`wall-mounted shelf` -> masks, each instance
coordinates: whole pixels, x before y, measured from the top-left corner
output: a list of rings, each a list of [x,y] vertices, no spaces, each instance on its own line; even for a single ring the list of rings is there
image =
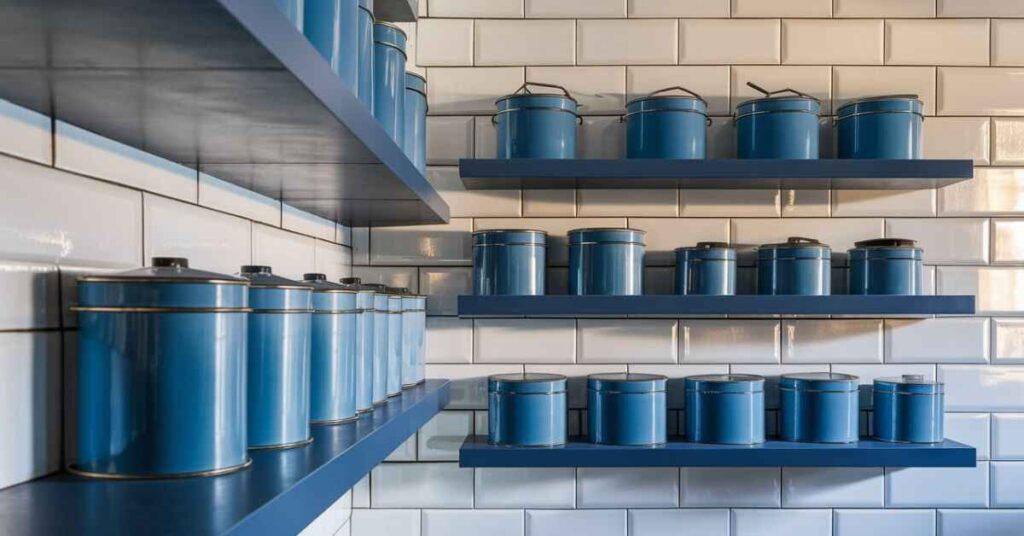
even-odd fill
[[[969,160],[751,160],[729,159],[684,160],[630,159],[603,160],[595,159],[551,160],[545,159],[462,159],[459,164],[462,181],[466,189],[571,189],[672,188],[695,189],[917,189],[940,187],[970,179],[973,175],[973,162]]]
[[[416,22],[418,18],[419,4],[419,0],[374,0],[373,9],[375,19],[379,21],[398,22]]]
[[[353,422],[339,425],[313,427],[314,442],[295,449],[251,451],[253,466],[239,472],[217,477],[134,481],[86,479],[63,473],[22,484],[0,491],[0,534],[7,536],[143,534],[234,535],[297,534],[389,454],[446,406],[449,396],[448,380],[429,380]]]

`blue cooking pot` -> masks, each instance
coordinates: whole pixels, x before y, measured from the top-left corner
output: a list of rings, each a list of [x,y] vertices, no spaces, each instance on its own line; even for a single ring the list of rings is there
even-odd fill
[[[641,295],[643,291],[643,272],[645,252],[644,236],[645,232],[641,230],[613,228],[572,229],[568,234],[569,248],[569,294],[578,295]]]
[[[712,122],[707,114],[707,103],[701,96],[685,88],[677,86],[655,91],[645,96],[627,102],[625,114],[628,158],[704,159],[706,151],[706,128]],[[675,90],[686,93],[685,95],[668,95],[664,93]]]
[[[819,116],[821,105],[817,98],[790,88],[774,91],[768,91],[748,81],[747,85],[763,93],[765,97],[744,101],[737,106],[734,124],[736,132],[737,157],[755,159],[817,159],[819,155]]]
[[[928,380],[920,375],[904,375],[900,377],[875,379],[873,386],[873,437],[879,440],[890,442],[919,443],[936,443],[944,441],[944,383]]]
[[[826,372],[814,372],[782,375],[779,382],[780,396],[780,436],[784,441],[825,443],[845,443],[858,441],[859,417],[859,384],[857,376]]]
[[[752,444],[763,443],[765,439],[764,380],[762,376],[738,374],[716,374],[686,377],[684,381],[686,404],[686,418],[685,427],[687,439],[692,442],[726,444]]]
[[[887,159],[921,159],[923,119],[923,103],[917,95],[888,95],[855,100],[839,108],[836,113],[837,145],[838,158]]]
[[[666,442],[667,411],[666,406],[666,377],[661,375],[632,373],[606,373],[588,375],[588,431],[591,442],[601,444],[641,446],[655,446]]]
[[[405,105],[406,69],[406,33],[393,24],[378,21],[374,26],[373,108],[374,116],[393,140],[400,145],[404,142],[405,119],[404,114]]]
[[[736,265],[736,251],[723,242],[698,242],[696,247],[676,248],[676,293],[683,295],[735,295]]]
[[[497,129],[497,159],[517,158],[573,159],[576,154],[576,128],[581,119],[578,114],[579,103],[563,87],[550,84],[526,82],[512,94],[501,97],[496,101],[497,113],[491,118]],[[534,86],[558,89],[561,94],[543,93],[532,93],[529,88]]]
[[[486,230],[473,233],[473,290],[475,295],[543,295],[545,291],[546,247],[546,232],[531,230]]]
[[[896,238],[884,238],[855,242],[855,248],[848,251],[850,264],[849,277],[849,294],[871,294],[922,295],[923,268],[923,249],[916,247],[916,241]]]
[[[489,442],[498,445],[529,447],[547,447],[565,445],[567,438],[567,410],[566,377],[561,375],[536,373],[513,373],[490,376],[488,382],[488,420]]]
[[[790,237],[783,243],[761,245],[757,251],[757,289],[759,294],[766,295],[829,295],[831,290],[831,248],[814,239],[799,237]]]

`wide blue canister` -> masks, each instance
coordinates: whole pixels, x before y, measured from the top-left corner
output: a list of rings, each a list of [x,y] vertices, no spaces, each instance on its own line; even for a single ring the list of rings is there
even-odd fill
[[[425,344],[426,322],[426,297],[421,295],[405,294],[403,298],[402,321],[403,353],[402,375],[402,387],[407,388],[417,385],[425,380]]]
[[[569,250],[569,295],[641,295],[643,291],[643,273],[645,250],[644,238],[645,232],[640,230],[615,228],[572,229],[568,234]]]
[[[604,373],[588,375],[588,429],[591,442],[599,444],[645,446],[653,446],[665,443],[667,434],[666,386],[667,378],[663,375],[632,373]]]
[[[249,304],[252,310],[248,320],[247,401],[247,428],[249,448],[278,448],[302,445],[312,441],[310,433],[310,381],[312,290],[310,285],[273,275],[270,266],[245,265],[240,268],[240,275],[250,281]]]
[[[576,154],[576,125],[581,120],[578,114],[579,103],[563,87],[551,84],[526,82],[512,94],[501,97],[496,101],[497,113],[491,118],[497,129],[497,159],[521,158],[572,159]],[[534,93],[529,90],[533,86],[557,89],[561,93]]]
[[[356,291],[355,347],[356,361],[356,404],[358,413],[362,413],[372,411],[373,403],[373,375],[375,351],[374,344],[375,312],[374,308],[376,291],[373,287],[363,284],[360,278],[350,277],[341,279],[341,283],[348,288]]]
[[[829,295],[831,291],[831,248],[814,239],[799,237],[790,237],[783,243],[761,245],[757,251],[757,289],[759,294],[766,295]]]
[[[328,62],[333,70],[351,90],[356,95],[358,84],[358,29],[359,5],[358,0],[304,0],[303,31],[307,38]]]
[[[473,291],[475,295],[543,295],[545,291],[546,247],[546,232],[534,230],[486,230],[473,233]]]
[[[747,85],[763,93],[765,97],[744,101],[737,106],[734,124],[736,131],[737,157],[753,159],[817,159],[819,155],[819,114],[821,107],[820,100],[807,94],[788,88],[770,92],[748,81]]]
[[[904,375],[900,377],[875,379],[873,386],[873,437],[881,441],[913,443],[938,443],[944,440],[943,424],[944,418],[944,383],[928,380],[920,375]]]
[[[426,89],[426,80],[421,76],[415,73],[407,72],[405,76],[405,96],[404,113],[405,121],[403,149],[407,156],[421,173],[426,174],[426,116],[428,111]]]
[[[859,416],[859,382],[857,376],[827,372],[812,372],[782,375],[780,379],[780,436],[784,441],[823,443],[850,443],[858,440]]]
[[[303,276],[303,281],[313,287],[313,317],[311,361],[310,418],[314,424],[333,424],[355,419],[357,407],[357,398],[356,318],[358,311],[356,304],[356,294],[353,290],[327,280],[324,274],[310,273]]]
[[[304,28],[304,0],[274,0],[275,4],[278,8],[295,28],[301,32]]]
[[[836,112],[837,148],[838,158],[870,159],[921,159],[923,119],[923,103],[917,95],[887,95],[854,100],[840,107]]]
[[[384,284],[368,284],[375,292],[373,310],[373,334],[374,338],[373,351],[373,368],[371,389],[373,404],[377,405],[385,403],[387,398],[387,385],[389,345],[389,330],[390,292]]]
[[[658,90],[628,102],[623,120],[627,122],[627,158],[696,159],[705,159],[706,147],[706,128],[712,122],[707,114],[707,103],[701,96],[685,88],[677,86]],[[671,91],[678,91],[685,94],[665,94]]]
[[[687,376],[684,381],[686,413],[685,428],[687,439],[693,442],[727,444],[757,444],[765,441],[764,377],[741,374]]]
[[[695,247],[676,248],[676,294],[687,295],[735,295],[736,267],[736,251],[723,242],[698,242]]]
[[[405,113],[406,34],[395,25],[378,21],[374,25],[374,60],[373,111],[375,117],[390,137],[400,146],[404,143]]]
[[[488,419],[489,443],[497,445],[528,447],[548,447],[565,445],[567,438],[567,378],[563,375],[539,373],[513,373],[490,376],[488,382]]]
[[[215,475],[237,470],[250,463],[246,453],[246,383],[248,284],[246,279],[188,268],[187,259],[159,257],[148,267],[117,273],[78,278],[79,314],[77,380],[77,459],[68,467],[74,472],[96,477],[127,478]]]
[[[403,296],[408,290],[388,287],[388,341],[385,392],[387,397],[392,397],[401,394],[402,386],[403,346],[404,342],[403,315],[404,303]]]
[[[922,295],[923,267],[923,249],[916,247],[916,241],[897,238],[882,238],[855,242],[855,248],[848,251],[850,264],[849,277],[849,293],[861,295],[868,294],[910,295]]]
[[[357,27],[357,71],[356,94],[358,98],[372,114],[374,108],[374,29],[373,0],[358,0]]]

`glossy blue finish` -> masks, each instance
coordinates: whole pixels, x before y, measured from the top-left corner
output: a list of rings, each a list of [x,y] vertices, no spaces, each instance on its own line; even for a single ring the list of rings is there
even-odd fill
[[[374,111],[374,59],[375,55],[374,36],[374,20],[372,0],[359,0],[359,9],[357,17],[357,87],[355,94],[368,110]]]
[[[707,242],[700,242],[694,247],[677,248],[675,252],[676,258],[676,294],[685,295],[735,295],[736,265],[736,252],[725,243]]]
[[[707,115],[707,103],[697,95],[665,95],[666,91],[679,88],[668,88],[628,102],[626,106],[626,116],[627,158],[700,159],[705,158],[706,146],[706,130],[709,119]]]
[[[944,387],[943,383],[927,380],[920,376],[906,375],[898,378],[879,378],[874,381],[873,390],[873,437],[881,441],[911,443],[937,443],[943,441],[944,401]]]
[[[644,231],[629,229],[615,229],[597,228],[571,230],[568,235],[569,247],[569,263],[568,292],[572,295],[641,295],[643,291],[643,273],[645,250]]]
[[[357,408],[357,347],[354,335],[356,331],[356,292],[341,285],[327,281],[324,274],[306,274],[304,281],[314,286],[313,299],[312,332],[310,406],[310,420],[315,424],[332,424],[354,419]]]
[[[856,376],[836,373],[822,372],[818,373],[802,373],[783,375],[779,381],[780,397],[780,439],[788,441],[819,443],[846,443],[858,440],[859,417],[859,383]]]
[[[820,103],[812,98],[798,97],[776,97],[756,99],[741,103],[737,106],[735,119],[737,159],[817,159],[819,155],[819,121]]]
[[[589,375],[587,385],[588,403],[587,407],[589,440],[594,443],[618,445],[653,446],[665,443],[667,438],[666,377],[660,375],[629,373],[606,373]]]
[[[837,153],[838,158],[869,159],[921,159],[923,119],[923,102],[915,95],[894,95],[862,99],[851,102],[839,108],[836,113]]]
[[[427,105],[426,82],[420,75],[407,72],[405,76],[406,85],[404,109],[405,125],[403,143],[403,149],[412,162],[421,173],[426,173],[426,117],[428,109]]]
[[[473,237],[473,294],[478,295],[543,295],[545,291],[546,245],[546,233],[542,231],[526,230],[489,230],[474,232]]]
[[[304,0],[303,32],[311,43],[329,63],[333,71],[342,79],[353,94],[357,93],[359,80],[358,63],[358,0]]]
[[[763,245],[757,249],[757,294],[768,295],[829,295],[831,291],[831,248],[813,239],[791,237],[784,243]]]
[[[404,302],[403,297],[399,292],[389,295],[388,306],[388,337],[387,360],[385,384],[385,390],[386,396],[396,396],[401,393],[403,372],[403,348],[405,342],[403,320],[403,314]]]
[[[553,159],[573,159],[576,154],[576,131],[579,118],[577,102],[561,87],[563,94],[530,93],[528,88],[534,84],[528,82],[513,94],[502,97],[496,101],[497,113],[491,118],[497,129],[497,142],[496,159],[538,158]]]
[[[923,275],[923,250],[915,246],[915,241],[900,239],[877,239],[855,243],[856,248],[848,250],[850,263],[848,293],[856,294],[922,295]]]
[[[376,317],[375,304],[376,291],[363,285],[357,285],[356,307],[357,311],[355,322],[356,360],[356,403],[358,412],[366,412],[371,410],[374,404],[373,391],[374,366],[376,351],[375,321]]]
[[[425,296],[415,295],[405,295],[403,299],[402,327],[403,349],[402,378],[401,382],[403,388],[408,388],[422,382],[425,378],[425,310],[426,300]]]
[[[304,28],[304,0],[273,0],[277,7],[295,28],[301,32]]]
[[[374,338],[373,351],[373,362],[371,392],[372,399],[374,406],[383,403],[387,397],[387,385],[389,350],[389,312],[390,300],[385,285],[369,285],[377,290],[374,296],[373,333]]]
[[[557,446],[565,443],[567,438],[567,409],[566,376],[554,374],[528,373],[493,375],[488,380],[488,425],[489,441],[496,445],[543,447]]]
[[[405,119],[405,111],[406,35],[397,27],[387,23],[376,22],[373,29],[374,40],[373,97],[373,113],[388,135],[400,146],[404,143]]]
[[[689,376],[684,380],[685,388],[686,410],[685,430],[688,441],[702,443],[731,444],[747,445],[763,443],[765,439],[764,381],[761,376],[737,374]]]

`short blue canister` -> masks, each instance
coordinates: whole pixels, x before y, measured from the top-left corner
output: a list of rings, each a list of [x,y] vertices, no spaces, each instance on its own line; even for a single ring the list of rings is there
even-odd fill
[[[350,277],[341,279],[341,283],[348,288],[356,291],[355,345],[356,363],[356,398],[357,412],[362,413],[372,411],[373,403],[373,374],[375,351],[374,345],[375,341],[374,331],[375,325],[375,289],[362,283],[360,278]]]
[[[543,295],[545,291],[546,247],[546,232],[531,230],[486,230],[473,233],[473,289],[475,295]]]
[[[323,273],[306,273],[302,280],[313,287],[313,319],[311,360],[310,419],[313,424],[334,424],[354,419],[357,411],[357,376],[358,368],[355,341],[357,309],[355,291],[339,284],[328,281]]]
[[[782,375],[779,382],[780,396],[780,438],[786,441],[820,443],[850,443],[858,440],[859,418],[859,382],[857,376],[828,372],[813,372]]]
[[[790,237],[783,243],[761,245],[757,251],[757,286],[758,294],[765,295],[829,295],[831,291],[831,248],[814,239],[799,237]]]
[[[385,392],[387,397],[392,397],[401,394],[402,387],[403,347],[404,342],[403,315],[404,302],[403,296],[407,293],[407,289],[389,288],[388,313],[388,340],[387,371],[385,385]]]
[[[706,147],[706,127],[710,125],[706,101],[697,94],[685,88],[677,86],[657,90],[645,96],[628,101],[623,119],[626,123],[627,158],[694,159],[705,159]],[[678,91],[684,94],[666,94],[671,91]]]
[[[301,32],[304,28],[304,0],[274,0],[275,4],[293,26]]]
[[[250,281],[249,304],[252,310],[248,318],[247,403],[247,431],[249,448],[279,448],[303,445],[313,441],[310,432],[310,383],[312,286],[274,275],[270,266],[245,265],[240,268],[240,275]]]
[[[512,94],[501,97],[496,101],[497,113],[491,118],[497,129],[497,159],[522,158],[571,159],[576,155],[577,124],[580,120],[577,101],[562,86],[531,82],[526,82]],[[532,93],[529,87],[541,87],[560,90],[560,93]]]
[[[667,436],[666,377],[661,375],[633,373],[603,373],[588,375],[588,429],[591,442],[599,444],[641,446],[652,446],[664,444]]]
[[[405,106],[406,38],[405,32],[393,24],[377,21],[374,25],[373,114],[389,136],[400,146],[404,143],[405,118],[404,113]]]
[[[736,251],[723,242],[698,242],[695,247],[676,248],[676,293],[682,295],[735,295],[736,267]]]
[[[840,107],[836,112],[837,152],[838,158],[867,159],[921,159],[923,120],[923,103],[917,95],[887,95],[854,100]]]
[[[307,38],[330,65],[332,69],[350,89],[355,95],[358,85],[358,19],[359,13],[358,0],[304,0],[303,31]]]
[[[425,311],[426,300],[425,296],[410,294],[405,294],[403,298],[402,321],[403,355],[401,382],[403,388],[408,388],[418,384],[424,380],[425,366]]]
[[[374,108],[374,29],[373,0],[358,0],[357,27],[357,73],[356,94],[358,98],[372,114]]]
[[[569,295],[641,295],[643,291],[643,274],[645,251],[645,232],[640,230],[616,228],[591,228],[570,230],[568,234],[569,250],[569,272],[568,277]]]
[[[848,251],[850,264],[849,277],[849,293],[861,295],[868,294],[908,295],[922,295],[923,267],[923,249],[916,247],[916,241],[897,238],[882,238],[855,242],[855,248]]]
[[[407,156],[421,173],[426,174],[426,116],[428,111],[426,89],[426,80],[421,76],[415,73],[408,72],[404,75],[406,85],[404,111],[405,123],[403,149]]]
[[[191,269],[185,258],[153,257],[152,266],[111,274],[82,276],[78,280],[78,310],[77,417],[77,450],[69,467],[74,472],[94,477],[131,478],[216,475],[248,466],[246,420],[246,386],[248,279]]]
[[[737,157],[747,159],[817,159],[819,155],[819,116],[821,105],[819,100],[807,94],[788,88],[770,92],[748,81],[747,85],[763,93],[764,97],[744,101],[737,106],[734,124],[736,131]]]
[[[375,292],[373,310],[373,332],[374,338],[373,351],[373,368],[371,389],[373,404],[378,405],[385,403],[387,396],[387,371],[389,348],[389,329],[390,294],[387,287],[382,284],[368,284]]]
[[[687,376],[684,381],[686,413],[685,431],[687,439],[691,442],[725,444],[756,444],[765,442],[764,378],[760,376],[739,374]]]
[[[563,375],[539,373],[514,373],[490,376],[488,382],[488,419],[489,443],[497,445],[528,447],[548,447],[565,445],[567,438],[567,379]]]
[[[873,437],[881,441],[911,443],[938,443],[944,440],[943,424],[944,418],[944,383],[928,380],[921,375],[904,375],[900,377],[874,379],[873,388]]]

